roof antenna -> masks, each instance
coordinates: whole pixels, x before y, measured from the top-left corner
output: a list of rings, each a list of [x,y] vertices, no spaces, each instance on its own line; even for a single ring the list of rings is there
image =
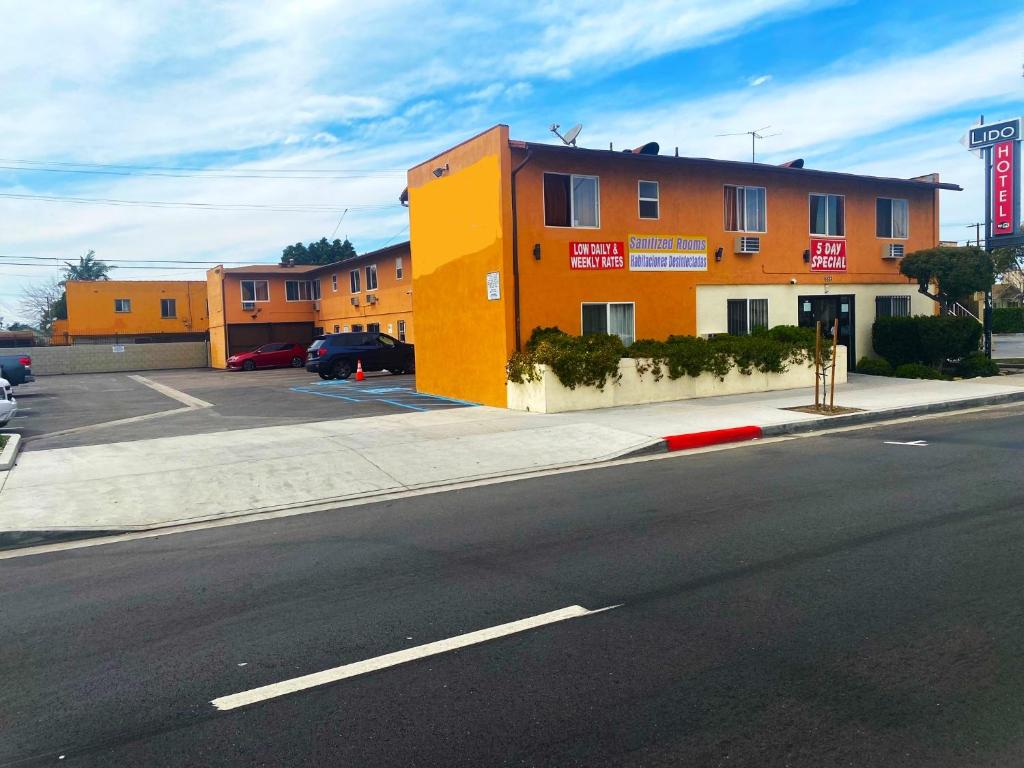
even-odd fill
[[[762,134],[761,132],[771,127],[770,124],[752,131],[747,131],[734,133],[718,134],[715,136],[720,137],[747,135],[751,135],[751,163],[756,162],[756,141],[770,137],[780,135],[782,131],[770,134]]]
[[[570,129],[564,136],[558,132],[559,124],[552,124],[549,129],[553,133],[567,146],[576,146],[576,140],[582,129],[582,124],[577,124]]]

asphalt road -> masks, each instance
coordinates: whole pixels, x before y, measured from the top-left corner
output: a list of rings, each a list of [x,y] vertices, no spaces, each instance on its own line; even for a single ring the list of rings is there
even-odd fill
[[[1024,493],[1024,408],[1017,407],[559,475],[279,520],[0,561],[0,765],[293,766],[1014,766],[1024,764]],[[593,609],[622,605],[221,713],[212,699],[575,605]]]

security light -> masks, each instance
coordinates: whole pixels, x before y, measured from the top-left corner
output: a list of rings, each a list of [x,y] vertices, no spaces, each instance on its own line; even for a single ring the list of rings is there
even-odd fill
[[[445,165],[434,168],[432,172],[435,177],[439,178],[447,172],[449,171],[449,163],[443,164]]]

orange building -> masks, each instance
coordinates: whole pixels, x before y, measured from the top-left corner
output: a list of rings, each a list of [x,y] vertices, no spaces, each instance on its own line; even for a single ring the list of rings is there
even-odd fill
[[[67,296],[67,318],[55,331],[53,340],[58,344],[116,339],[132,342],[136,339],[188,340],[205,337],[209,326],[206,302],[206,283],[201,281],[145,281],[112,280],[108,281],[67,281],[65,285]]]
[[[411,261],[407,242],[341,262],[325,265],[255,265],[235,268],[215,267],[207,272],[206,294],[210,309],[211,364],[224,369],[228,357],[270,342],[291,342],[309,344],[314,337],[325,332],[375,330],[412,342]]]
[[[745,334],[756,326],[831,324],[836,317],[851,361],[871,352],[871,325],[879,314],[932,314],[935,305],[898,273],[901,255],[938,244],[940,189],[960,190],[931,176],[908,179],[872,177],[807,169],[800,160],[783,166],[659,155],[656,143],[626,153],[509,140],[508,127],[500,124],[409,170],[408,193],[418,326],[417,385],[424,391],[499,406],[505,406],[505,362],[537,326],[557,326],[570,333],[617,333],[628,343],[637,338],[665,338],[672,334]],[[452,338],[457,338],[459,354],[452,354]]]

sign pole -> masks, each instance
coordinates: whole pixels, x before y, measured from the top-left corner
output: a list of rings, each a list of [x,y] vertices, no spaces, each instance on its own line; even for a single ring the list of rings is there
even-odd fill
[[[829,401],[829,410],[834,410],[835,380],[835,375],[837,351],[839,323],[838,317],[834,319],[831,367],[830,396]]]
[[[819,388],[821,373],[821,321],[819,320],[816,324],[815,368],[815,409],[817,410],[820,406]]]

